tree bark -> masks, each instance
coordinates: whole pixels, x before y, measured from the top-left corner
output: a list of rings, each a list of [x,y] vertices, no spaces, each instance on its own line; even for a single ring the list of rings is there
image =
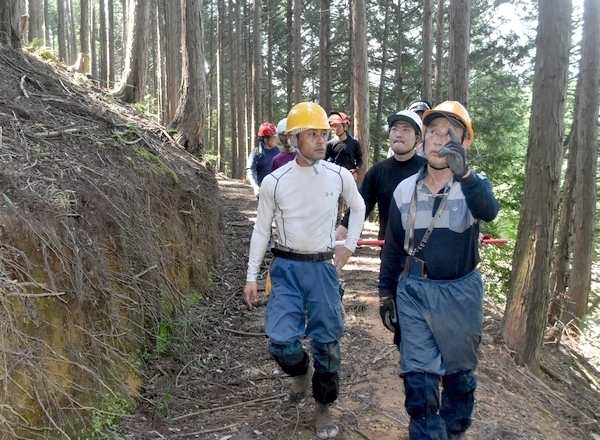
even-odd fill
[[[526,365],[533,371],[538,371],[549,300],[549,269],[556,222],[556,216],[561,167],[563,135],[571,33],[571,14],[572,6],[570,0],[546,0],[539,3],[539,21],[530,125],[525,186],[517,240],[513,257],[509,293],[502,328],[502,334],[508,347],[515,352],[515,359],[518,364]]]
[[[100,0],[99,8],[100,40],[100,85],[103,87],[107,87],[109,83],[108,74],[109,63],[108,42],[108,25],[107,4],[109,0]]]
[[[28,40],[33,43],[37,38],[41,43],[44,39],[43,26],[43,9],[41,0],[28,0],[29,25],[28,28]]]
[[[131,0],[132,2],[128,15],[127,32],[127,44],[125,62],[121,83],[116,93],[119,98],[125,102],[131,103],[143,101],[145,95],[147,78],[148,64],[149,11],[150,9],[150,3],[144,0]]]
[[[289,72],[293,72],[294,64],[294,57],[293,53],[294,41],[294,35],[291,31],[286,33],[287,39],[287,47],[285,52],[287,72],[286,92],[287,100],[287,109],[291,108],[294,101],[294,76]],[[293,28],[293,0],[287,0],[286,21],[287,29],[292,30]]]
[[[436,19],[436,29],[435,33],[436,47],[435,72],[435,79],[434,102],[439,103],[443,102],[442,94],[443,76],[443,60],[444,54],[443,49],[444,27],[444,0],[438,0],[437,4]]]
[[[21,49],[21,18],[22,12],[20,2],[19,0],[5,0],[0,3],[0,44],[10,47],[16,50]]]
[[[293,67],[293,77],[294,99],[294,103],[298,103],[302,101],[302,76],[301,53],[301,0],[293,0],[294,5],[293,22]]]
[[[432,24],[432,9],[431,0],[423,0],[423,17],[422,40],[422,67],[421,90],[421,98],[431,101],[432,95],[432,43],[433,39]]]
[[[44,45],[46,46],[51,46],[50,30],[49,7],[49,0],[44,0],[43,2],[44,30]]]
[[[596,186],[598,138],[598,111],[599,103],[598,86],[600,82],[600,52],[597,45],[600,40],[600,0],[584,0],[582,51],[579,72],[581,80],[581,92],[579,96],[579,105],[576,109],[578,118],[577,133],[580,147],[577,156],[577,176],[575,188],[576,197],[575,201],[574,232],[572,271],[569,280],[569,300],[567,308],[568,313],[581,325],[582,319],[586,316],[591,286],[591,272],[593,259],[596,203]]]
[[[398,0],[397,17],[397,33],[398,43],[397,52],[396,75],[396,108],[399,109],[403,107],[404,96],[403,87],[403,71],[402,54],[404,49],[403,38],[404,25],[402,3],[403,5],[403,0]]]
[[[58,43],[59,57],[64,63],[68,63],[67,56],[67,41],[66,37],[65,6],[65,0],[57,0],[57,34]]]
[[[79,61],[78,69],[79,73],[88,74],[90,70],[90,5],[89,0],[80,0],[80,6],[81,10],[80,19],[80,53],[78,61]]]
[[[206,117],[205,101],[206,85],[205,81],[204,54],[203,42],[204,38],[202,7],[202,0],[181,0],[182,20],[182,82],[178,107],[173,121],[169,125],[177,130],[176,140],[190,153],[201,156],[204,151],[202,140],[203,129]]]
[[[253,123],[250,127],[253,127],[253,132],[257,132],[259,124],[263,122],[262,105],[262,65],[263,61],[262,56],[262,29],[261,16],[262,0],[253,0],[253,44],[251,60],[252,60],[252,95],[253,99],[252,106],[253,111],[252,115]]]
[[[331,28],[330,24],[331,18],[330,10],[331,4],[331,0],[321,0],[320,4],[319,37],[319,104],[328,112],[332,111],[331,94],[331,40]]]
[[[469,94],[469,68],[470,22],[471,0],[450,0],[450,20],[449,59],[449,72],[448,99],[458,101],[468,108]]]
[[[373,155],[373,162],[376,163],[381,159],[381,155],[382,145],[384,137],[381,128],[383,125],[383,109],[385,92],[387,84],[386,83],[387,63],[388,51],[387,46],[389,30],[389,17],[392,4],[386,4],[388,0],[384,0],[385,15],[384,18],[384,26],[382,42],[382,53],[381,68],[377,99],[376,121],[375,124],[376,130]]]
[[[366,7],[365,0],[352,0],[353,7],[352,11],[354,36],[353,75],[353,83],[354,97],[353,101],[354,117],[353,121],[356,139],[360,142],[363,159],[363,165],[359,171],[359,184],[361,184],[365,174],[369,167],[369,158],[370,118],[369,83],[367,38]]]

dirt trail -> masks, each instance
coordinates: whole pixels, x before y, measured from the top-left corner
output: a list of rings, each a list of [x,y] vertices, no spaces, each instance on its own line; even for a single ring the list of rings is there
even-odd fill
[[[188,438],[217,439],[315,439],[312,397],[300,410],[288,405],[284,398],[291,381],[279,369],[268,353],[263,323],[266,300],[262,297],[257,308],[248,311],[243,302],[242,295],[250,236],[255,215],[256,204],[249,185],[219,177],[224,217],[223,240],[225,259],[208,297],[185,312],[179,333],[174,332],[171,356],[150,360],[151,374],[143,390],[140,409],[117,432],[125,439],[165,439]],[[485,333],[481,347],[478,375],[479,385],[473,424],[466,439],[519,439],[538,440],[590,439],[593,433],[599,434],[600,396],[596,387],[600,380],[598,370],[571,347],[565,344],[560,352],[547,350],[543,360],[556,375],[555,379],[545,376],[540,379],[514,364],[499,335],[500,311],[491,304],[486,304]],[[339,439],[408,439],[402,382],[397,375],[398,352],[392,344],[392,334],[383,328],[379,318],[376,283],[379,265],[378,248],[359,248],[344,270],[345,293],[346,333],[342,341],[341,393],[331,412],[340,429]],[[375,224],[367,223],[363,238],[375,238]]]

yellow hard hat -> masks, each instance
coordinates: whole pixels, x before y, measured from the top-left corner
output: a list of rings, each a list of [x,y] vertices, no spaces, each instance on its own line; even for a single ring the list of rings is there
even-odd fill
[[[475,135],[469,114],[463,105],[457,101],[445,101],[432,109],[425,111],[423,115],[423,124],[426,128],[432,121],[438,117],[444,117],[450,121],[455,126],[457,122],[465,128],[468,134],[468,140],[474,141]]]
[[[327,130],[331,130],[326,112],[321,106],[313,102],[301,102],[292,107],[287,116],[286,134],[295,134],[300,131],[308,129]]]

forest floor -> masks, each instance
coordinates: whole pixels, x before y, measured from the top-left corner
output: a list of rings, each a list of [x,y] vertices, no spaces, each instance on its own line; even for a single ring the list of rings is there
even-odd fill
[[[207,297],[185,312],[179,329],[171,337],[169,355],[149,360],[150,373],[142,391],[140,408],[116,432],[124,439],[165,439],[194,438],[223,440],[236,439],[315,439],[314,402],[311,397],[302,408],[291,407],[285,399],[291,381],[270,357],[263,326],[266,299],[263,295],[258,306],[250,311],[243,302],[243,291],[249,243],[256,211],[256,203],[249,185],[218,176],[222,197],[223,220],[222,241],[224,260]],[[600,439],[600,351],[591,347],[581,347],[566,334],[558,350],[551,342],[545,343],[542,362],[544,373],[538,376],[515,364],[500,335],[502,309],[487,299],[481,350],[473,425],[467,432],[468,440],[521,439],[535,440]],[[379,319],[376,283],[379,264],[378,248],[360,247],[343,271],[346,334],[342,340],[341,394],[332,408],[332,417],[340,428],[339,439],[408,439],[408,418],[404,408],[403,382],[397,375],[398,352],[392,341],[392,334],[385,330]],[[375,238],[375,224],[366,223],[362,238]],[[263,281],[269,261],[268,256],[263,267]]]

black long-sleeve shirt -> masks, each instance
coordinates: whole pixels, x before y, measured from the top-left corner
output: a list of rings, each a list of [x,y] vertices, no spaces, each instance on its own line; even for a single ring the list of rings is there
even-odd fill
[[[377,205],[379,210],[379,229],[378,238],[383,240],[388,220],[390,207],[394,190],[400,182],[414,174],[427,163],[426,159],[420,156],[415,155],[407,161],[399,161],[392,157],[378,163],[369,169],[360,188],[360,192],[365,202],[366,208],[366,219]],[[346,214],[340,224],[347,228],[349,215],[349,211]]]

